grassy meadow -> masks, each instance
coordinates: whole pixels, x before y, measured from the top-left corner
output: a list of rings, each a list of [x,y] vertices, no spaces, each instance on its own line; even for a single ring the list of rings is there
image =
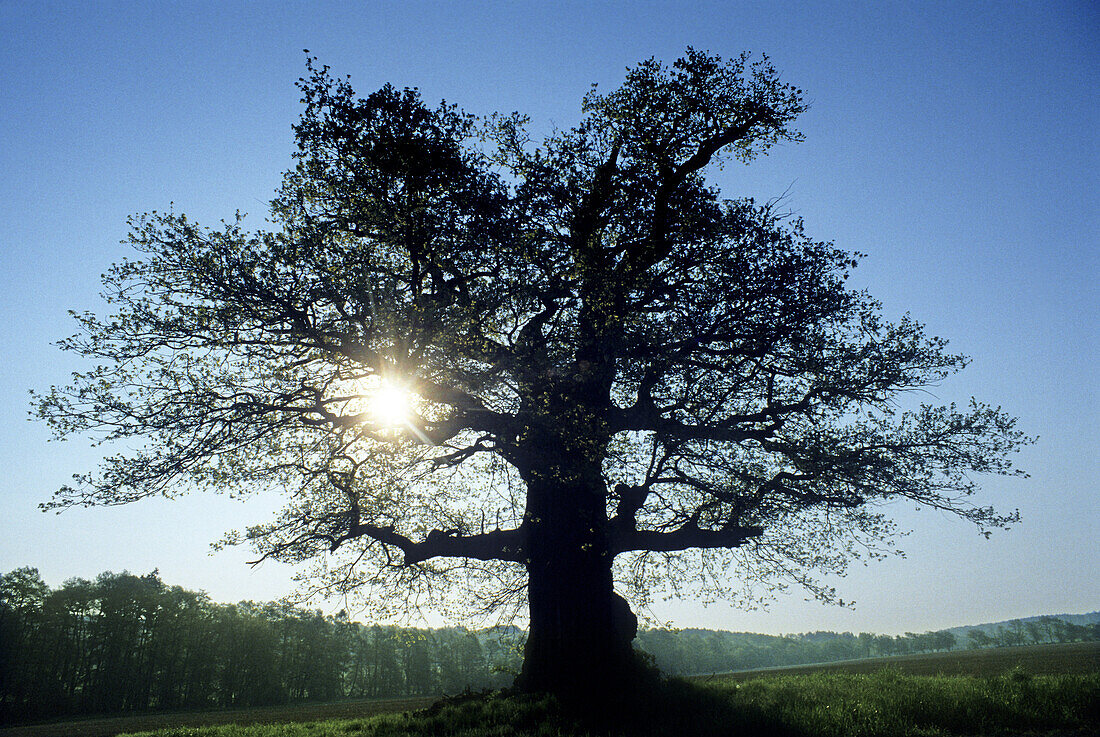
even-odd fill
[[[179,729],[225,725],[288,724],[356,718],[383,713],[401,712],[427,708],[437,701],[438,697],[410,697],[403,698],[368,700],[351,700],[323,703],[303,703],[288,705],[195,711],[159,712],[113,716],[97,716],[32,724],[0,729],[0,737],[108,737],[130,733],[178,733]]]
[[[495,696],[450,703],[420,712],[380,715],[371,718],[292,724],[182,728],[145,733],[141,737],[319,737],[323,736],[418,737],[449,735],[456,737],[577,737],[604,734],[718,737],[722,735],[772,735],[788,737],[931,737],[935,735],[983,735],[1017,733],[1095,734],[1100,728],[1100,675],[1031,676],[1021,672],[995,677],[949,676],[911,676],[885,670],[876,674],[822,673],[700,685],[674,680],[603,728],[583,726],[572,720],[552,700]]]
[[[717,679],[736,680],[748,680],[765,676],[827,673],[870,674],[886,668],[906,675],[948,675],[993,676],[1021,670],[1033,675],[1086,674],[1100,672],[1100,642],[1065,643],[942,652],[874,658],[810,665],[787,666],[704,676],[693,676],[690,680],[705,681]]]
[[[202,714],[165,715],[46,724],[0,731],[0,737],[102,737],[126,732],[147,737],[311,737],[349,735],[368,737],[508,737],[577,737],[606,734],[719,737],[726,735],[774,735],[788,737],[927,737],[955,735],[1100,735],[1100,642],[964,651],[718,675],[661,683],[598,725],[576,723],[551,699],[492,695],[446,699],[426,709],[431,699],[352,702]]]

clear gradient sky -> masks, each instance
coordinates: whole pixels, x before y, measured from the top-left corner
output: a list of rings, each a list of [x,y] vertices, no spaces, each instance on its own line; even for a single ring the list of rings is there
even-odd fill
[[[75,329],[65,310],[101,310],[98,275],[125,255],[126,216],[170,205],[207,224],[246,210],[257,228],[291,154],[305,48],[366,94],[386,82],[419,87],[428,101],[444,98],[476,113],[520,110],[541,127],[572,125],[590,83],[617,86],[625,67],[652,55],[671,62],[689,45],[728,56],[762,50],[813,103],[801,122],[805,143],[778,148],[749,167],[732,165],[714,175],[727,197],[782,195],[815,236],[867,255],[853,279],[883,301],[887,316],[911,313],[975,361],[963,374],[935,389],[935,400],[964,402],[973,394],[1020,416],[1020,428],[1041,439],[1018,457],[1031,479],[988,479],[981,499],[1022,513],[1023,523],[986,541],[959,519],[898,505],[894,516],[913,533],[902,542],[907,558],[856,568],[835,586],[856,608],[824,607],[793,591],[761,613],[689,602],[654,607],[654,614],[673,624],[775,633],[824,629],[899,633],[1023,616],[1100,610],[1100,351],[1100,145],[1100,7],[1094,2],[461,2],[86,2],[0,1],[0,456],[0,571],[35,565],[51,585],[109,570],[145,573],[157,566],[165,582],[207,591],[216,601],[273,599],[291,591],[290,569],[273,563],[250,570],[244,549],[209,555],[209,544],[229,529],[265,518],[275,501],[197,497],[45,515],[35,508],[74,473],[92,468],[97,455],[82,442],[48,443],[46,427],[27,420],[27,390],[64,382],[77,363],[50,344]]]

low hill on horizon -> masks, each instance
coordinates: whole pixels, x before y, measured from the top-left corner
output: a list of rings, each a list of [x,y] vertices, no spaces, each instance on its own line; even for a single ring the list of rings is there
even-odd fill
[[[1047,618],[1059,619],[1071,624],[1082,625],[1087,625],[1100,622],[1100,611],[1094,611],[1086,613],[1074,614],[1063,613],[1059,614],[1038,615],[1001,621],[959,626],[949,628],[945,630],[964,638],[970,630],[979,629],[990,635],[1000,627],[1009,627],[1018,621],[1023,623],[1038,622]]]
[[[1059,619],[1072,624],[1087,625],[1100,622],[1100,610],[1077,614],[1043,614],[992,622],[955,626],[934,631],[950,632],[963,639],[971,629],[979,629],[991,634],[999,627],[1009,627],[1015,622],[1036,622],[1048,618]],[[737,635],[747,635],[763,637],[802,637],[811,639],[818,635],[853,634],[849,631],[837,632],[826,630],[807,630],[803,632],[796,632],[773,634],[736,630],[715,629],[698,627],[674,627],[670,628],[654,627],[642,627],[641,631],[653,630],[660,631],[666,630],[679,633],[703,633],[710,632]]]

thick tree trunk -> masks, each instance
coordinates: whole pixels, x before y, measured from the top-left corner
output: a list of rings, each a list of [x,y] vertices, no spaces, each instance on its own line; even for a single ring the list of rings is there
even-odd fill
[[[637,621],[626,602],[613,591],[610,568],[597,561],[564,557],[532,566],[528,588],[530,603],[530,626],[522,673],[518,684],[523,690],[553,693],[571,701],[584,700],[589,694],[605,699],[612,692],[628,686],[634,675],[636,663],[631,643],[637,631]]]
[[[531,531],[528,544],[530,626],[522,674],[517,684],[522,690],[552,693],[571,701],[585,701],[588,695],[610,693],[628,685],[635,670],[635,660],[631,643],[637,632],[637,622],[625,600],[614,592],[602,478],[594,478],[590,484],[530,484],[528,506]]]
[[[527,420],[521,437],[522,457],[519,470],[527,486],[525,517],[530,626],[523,668],[516,686],[525,691],[548,692],[579,705],[629,690],[637,667],[632,647],[638,624],[625,600],[614,592],[612,570],[613,557],[607,508],[607,489],[601,468],[610,437],[605,416],[610,403],[610,370],[603,364],[579,360],[574,376],[548,380],[533,389],[524,409]]]

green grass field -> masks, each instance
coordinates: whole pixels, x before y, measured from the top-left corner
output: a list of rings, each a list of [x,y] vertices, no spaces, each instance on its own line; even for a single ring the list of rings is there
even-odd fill
[[[123,733],[148,732],[176,727],[194,727],[231,724],[244,725],[283,723],[295,723],[361,717],[382,713],[400,712],[425,708],[437,701],[436,697],[411,698],[334,702],[196,712],[157,713],[121,716],[85,718],[71,721],[55,722],[0,729],[0,737],[109,737]]]
[[[1084,674],[1100,672],[1100,642],[1070,643],[958,651],[845,661],[823,664],[780,667],[705,676],[693,676],[691,680],[731,679],[741,681],[765,676],[819,673],[874,673],[886,668],[910,675],[955,675],[996,676],[1020,668],[1033,675]]]
[[[646,737],[729,737],[745,735],[770,735],[774,737],[944,737],[950,735],[1090,735],[1100,733],[1100,675],[1031,676],[1020,672],[994,677],[954,676],[912,676],[886,671],[875,674],[817,673],[701,685],[674,680],[610,719],[611,727],[594,729],[571,720],[552,700],[494,696],[454,703],[416,713],[386,714],[364,719],[243,727],[180,728],[145,734],[141,737],[323,737],[590,737],[609,733]]]
[[[779,735],[789,737],[923,737],[1018,734],[1085,737],[1100,734],[1100,642],[898,657],[717,675],[668,682],[647,693],[611,721],[621,734],[717,737],[721,735]],[[139,731],[144,737],[315,737],[337,735],[384,737],[454,736],[459,737],[578,737],[594,733],[572,722],[551,699],[491,697],[446,701],[425,711],[432,698],[292,706],[249,710],[94,719],[0,730],[0,737],[103,737]]]

